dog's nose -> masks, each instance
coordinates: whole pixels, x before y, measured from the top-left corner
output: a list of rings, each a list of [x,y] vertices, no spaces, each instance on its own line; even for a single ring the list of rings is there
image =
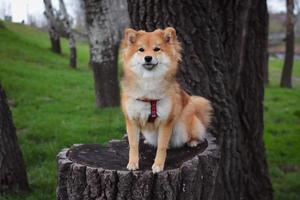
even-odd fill
[[[147,63],[151,62],[152,60],[152,56],[145,56],[144,58]]]

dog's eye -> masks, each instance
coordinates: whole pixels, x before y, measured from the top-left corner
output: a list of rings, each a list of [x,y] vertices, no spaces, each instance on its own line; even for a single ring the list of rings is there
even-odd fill
[[[144,48],[140,48],[138,49],[140,52],[144,52]]]
[[[160,51],[160,48],[156,47],[153,49],[153,50],[157,52],[158,51]]]

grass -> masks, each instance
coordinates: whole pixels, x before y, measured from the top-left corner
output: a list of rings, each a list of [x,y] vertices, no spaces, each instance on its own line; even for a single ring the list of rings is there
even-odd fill
[[[97,109],[94,104],[95,100],[94,94],[92,73],[88,68],[88,45],[82,43],[78,44],[78,70],[73,70],[68,67],[68,48],[67,41],[62,41],[64,55],[57,55],[51,52],[49,48],[48,35],[33,28],[17,24],[5,23],[6,29],[0,28],[0,80],[7,93],[13,114],[19,140],[25,159],[30,185],[32,189],[31,193],[0,197],[1,200],[33,200],[37,199],[50,200],[55,199],[56,173],[55,156],[63,147],[68,147],[74,143],[103,143],[113,138],[120,138],[125,131],[123,118],[119,108]],[[270,59],[270,78],[271,84],[266,88],[265,103],[265,141],[268,157],[269,169],[275,191],[275,195],[277,200],[300,199],[300,134],[300,109],[299,105],[300,99],[300,61],[295,62],[294,70],[294,89],[279,89],[278,84],[281,71],[282,60]]]
[[[73,70],[68,67],[68,54],[64,53],[62,56],[52,53],[49,48],[50,47],[48,35],[33,28],[17,24],[5,23],[6,29],[0,29],[0,77],[1,83],[4,87],[12,107],[13,116],[16,127],[19,140],[24,156],[27,167],[28,175],[32,192],[21,196],[5,197],[5,199],[55,199],[56,171],[56,167],[55,158],[60,149],[68,147],[74,143],[103,143],[113,138],[120,138],[125,131],[122,114],[119,108],[96,109],[92,74],[87,65],[89,56],[87,44],[78,44],[78,70]],[[68,52],[68,48],[67,41],[63,40],[62,45],[63,52]]]
[[[296,200],[300,199],[300,121],[300,60],[295,60],[293,75],[293,81],[294,89],[283,89],[278,87],[283,64],[282,60],[271,58],[269,62],[270,78],[270,84],[265,91],[265,102],[264,106],[265,114],[264,116],[265,132],[264,136],[268,159],[269,168],[275,193],[275,199],[280,200]]]

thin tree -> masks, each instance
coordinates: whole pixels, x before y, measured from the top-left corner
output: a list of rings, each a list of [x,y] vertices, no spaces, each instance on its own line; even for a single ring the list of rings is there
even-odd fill
[[[132,27],[137,30],[153,31],[157,28],[163,28],[171,26],[176,29],[183,48],[183,60],[178,75],[178,79],[184,89],[192,94],[204,96],[212,101],[214,109],[214,119],[210,132],[217,138],[217,142],[220,148],[221,159],[218,165],[218,174],[210,174],[215,177],[214,181],[205,183],[206,193],[199,196],[194,196],[199,189],[195,188],[195,193],[191,193],[191,199],[220,199],[224,200],[247,199],[273,199],[271,183],[269,178],[263,139],[263,98],[264,94],[263,71],[263,66],[266,60],[267,44],[267,32],[268,17],[266,0],[225,0],[220,1],[210,0],[196,1],[188,0],[152,1],[128,0],[128,6]]]
[[[25,165],[23,160],[22,153],[18,144],[16,133],[16,130],[13,123],[12,116],[9,108],[4,90],[0,84],[0,195],[16,190],[28,190],[29,188],[26,171]]]
[[[86,19],[87,30],[89,39],[91,56],[91,64],[93,69],[94,75],[96,99],[96,105],[99,107],[115,106],[119,105],[120,99],[119,95],[118,70],[118,53],[119,43],[121,39],[121,33],[124,28],[125,24],[128,24],[128,15],[127,10],[126,1],[120,0],[83,0]]]
[[[51,44],[51,49],[54,53],[61,54],[61,49],[60,38],[59,29],[56,21],[57,19],[55,15],[55,11],[52,5],[51,0],[44,0],[45,10],[44,14],[47,19],[48,24],[48,28],[49,36]]]
[[[70,54],[70,67],[75,68],[76,68],[77,64],[77,59],[76,46],[76,42],[73,30],[72,29],[72,20],[69,14],[68,14],[63,0],[59,0],[60,11],[62,15],[62,19],[61,19],[64,25],[65,30],[67,34],[69,42]]]
[[[295,22],[294,9],[294,0],[286,0],[287,12],[286,32],[286,47],[284,64],[282,73],[280,86],[282,87],[291,88],[292,86],[292,75],[294,56],[294,42],[295,38],[294,27]]]

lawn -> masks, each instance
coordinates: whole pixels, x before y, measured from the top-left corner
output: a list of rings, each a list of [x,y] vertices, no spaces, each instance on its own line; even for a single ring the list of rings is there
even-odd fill
[[[269,62],[270,70],[270,85],[266,87],[264,108],[265,112],[264,116],[265,132],[264,136],[268,159],[269,169],[272,179],[273,187],[275,191],[275,199],[280,200],[300,200],[300,104],[300,60],[296,61],[294,66],[293,89],[283,89],[278,87],[280,78],[281,70],[283,64],[283,60],[273,59],[271,58]]]
[[[74,143],[103,143],[113,138],[120,138],[125,131],[123,118],[119,108],[96,109],[95,105],[92,73],[88,67],[88,44],[78,43],[78,69],[74,70],[68,67],[68,48],[67,41],[63,40],[62,45],[64,54],[62,56],[51,53],[47,34],[30,27],[17,24],[5,23],[5,29],[0,29],[0,80],[6,91],[13,114],[19,140],[24,156],[27,167],[28,175],[32,192],[15,196],[0,197],[0,199],[21,200],[33,200],[37,199],[50,200],[55,199],[56,169],[55,156],[62,148],[67,147]],[[300,124],[300,109],[299,105],[300,99],[300,61],[296,62],[295,66],[294,89],[280,89],[278,85],[282,62],[276,59],[270,59],[270,76],[271,84],[266,88],[265,107],[265,141],[272,180],[275,191],[276,199],[300,199]]]
[[[120,138],[125,131],[122,114],[119,108],[97,109],[95,105],[95,100],[92,73],[88,67],[88,44],[78,44],[78,69],[74,70],[68,67],[68,48],[67,41],[63,40],[62,45],[64,54],[60,56],[50,52],[48,35],[33,28],[17,24],[5,23],[6,29],[0,29],[0,80],[6,91],[11,106],[19,140],[24,156],[27,167],[28,175],[32,192],[23,196],[13,197],[6,197],[9,199],[27,199],[51,200],[55,199],[56,172],[56,167],[55,158],[60,149],[68,147],[74,143],[102,143],[114,138]]]

